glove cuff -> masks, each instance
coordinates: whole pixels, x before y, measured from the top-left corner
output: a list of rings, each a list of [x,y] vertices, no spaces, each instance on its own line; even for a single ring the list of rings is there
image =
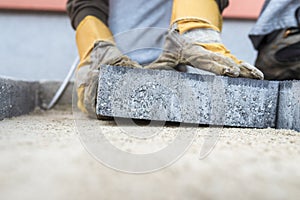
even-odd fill
[[[196,42],[199,43],[222,43],[221,36],[221,35],[219,32],[212,29],[206,28],[196,28],[198,29],[193,29],[185,32],[182,34],[184,37],[186,39],[190,41]]]
[[[94,44],[97,40],[112,41],[113,41],[113,37],[111,32],[107,26],[94,16],[86,16],[80,23],[77,28],[76,33],[76,40],[78,51],[80,58],[80,63],[84,63],[87,61],[91,51],[93,50]]]
[[[203,22],[206,24],[210,24],[210,26],[214,29],[218,31],[220,31],[222,27],[222,17],[220,13],[220,11],[217,4],[215,0],[174,0],[173,2],[173,6],[171,24],[177,23],[180,25],[179,29],[180,33],[196,28],[202,28],[204,27],[199,27],[199,22]],[[200,26],[203,26],[203,23],[200,23]]]

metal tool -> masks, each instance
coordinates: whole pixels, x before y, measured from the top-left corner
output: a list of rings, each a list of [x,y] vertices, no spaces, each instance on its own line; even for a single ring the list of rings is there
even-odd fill
[[[61,84],[59,88],[50,102],[47,106],[42,106],[42,108],[48,110],[54,107],[57,102],[62,95],[66,88],[75,71],[76,68],[79,63],[79,57],[76,57],[76,58],[73,63],[69,71],[62,84]]]

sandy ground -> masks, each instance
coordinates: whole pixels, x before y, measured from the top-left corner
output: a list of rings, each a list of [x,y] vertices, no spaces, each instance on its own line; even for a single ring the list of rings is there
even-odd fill
[[[72,113],[68,110],[57,110],[48,112],[38,111],[30,115],[0,121],[0,189],[1,199],[13,200],[18,199],[148,199],[299,199],[300,193],[300,133],[292,131],[267,129],[262,130],[230,128],[219,129],[221,134],[218,142],[209,156],[202,160],[198,160],[201,144],[209,132],[209,128],[190,128],[185,131],[194,131],[197,135],[196,139],[192,146],[181,159],[171,166],[156,172],[140,175],[122,173],[103,166],[88,153],[83,146],[76,131]],[[117,126],[111,122],[98,122],[113,133]],[[163,129],[170,133],[177,131],[181,127],[169,126]]]

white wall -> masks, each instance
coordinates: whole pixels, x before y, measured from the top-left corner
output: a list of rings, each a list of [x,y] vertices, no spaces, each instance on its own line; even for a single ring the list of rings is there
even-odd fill
[[[67,72],[70,64],[77,54],[77,51],[75,45],[75,35],[70,25],[69,20],[66,15],[62,14],[36,13],[37,14],[27,13],[16,13],[0,12],[0,19],[0,75],[5,75],[30,80],[48,79],[53,80],[61,80]]]

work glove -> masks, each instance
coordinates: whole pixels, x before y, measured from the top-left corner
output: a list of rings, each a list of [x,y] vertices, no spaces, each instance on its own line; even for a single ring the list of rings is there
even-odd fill
[[[243,77],[259,79],[263,79],[263,74],[255,67],[245,62],[239,60],[229,52],[222,43],[220,36],[220,34],[222,27],[222,17],[220,13],[219,7],[215,0],[174,0],[171,21],[171,25],[165,41],[164,50],[159,58],[148,66],[146,68],[155,69],[174,69],[178,65],[188,65],[220,75],[224,75],[234,77]]]
[[[180,64],[192,66],[199,69],[211,72],[218,75],[223,75],[233,77],[241,77],[257,79],[263,79],[264,77],[263,73],[255,67],[245,62],[239,60],[229,52],[222,43],[219,32],[215,30],[206,22],[202,22],[195,18],[195,22],[206,24],[206,28],[197,28],[181,33],[178,27],[178,22],[175,22],[171,27],[166,37],[163,52],[158,59],[146,67],[149,69],[173,69]]]
[[[133,61],[128,57],[122,54],[120,50],[115,46],[112,35],[110,31],[100,20],[95,17],[91,16],[87,16],[78,26],[76,32],[76,37],[77,45],[80,57],[80,63],[77,68],[76,73],[76,80],[75,82],[77,91],[77,95],[78,99],[77,104],[78,108],[83,112],[88,114],[91,117],[96,117],[96,102],[99,73],[102,65],[120,66],[127,67],[135,67],[139,68],[141,67],[138,63]]]

